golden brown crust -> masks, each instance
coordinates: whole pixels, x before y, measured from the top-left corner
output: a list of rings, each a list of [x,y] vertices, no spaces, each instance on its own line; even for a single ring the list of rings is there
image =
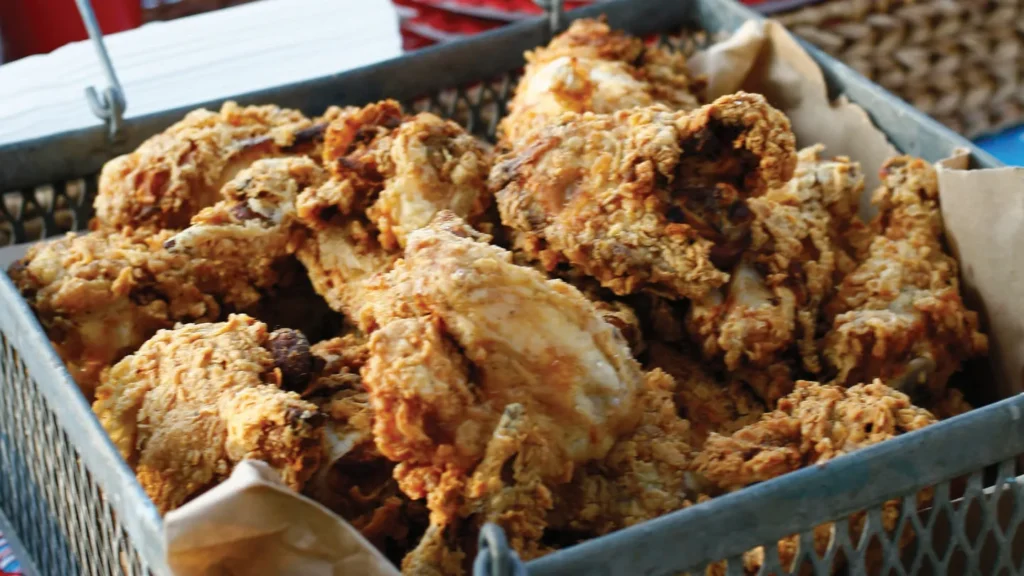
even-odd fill
[[[957,261],[946,253],[942,245],[943,228],[938,203],[937,177],[933,167],[919,158],[897,157],[886,162],[881,171],[883,185],[876,191],[873,200],[880,212],[872,225],[877,234],[871,242],[865,259],[843,279],[825,311],[830,322],[825,341],[827,360],[838,372],[835,381],[840,384],[875,378],[908,390],[924,382],[933,396],[942,396],[947,381],[965,359],[987,353],[987,337],[979,331],[978,314],[966,308],[960,293]]]
[[[800,468],[820,463],[844,454],[926,426],[937,421],[932,414],[911,404],[907,396],[876,381],[871,384],[859,384],[846,389],[838,386],[802,381],[797,383],[794,392],[779,402],[777,410],[766,414],[759,421],[728,436],[712,434],[694,461],[695,470],[722,489],[733,490],[782,475]]]
[[[661,104],[673,109],[688,110],[700,106],[696,94],[703,89],[703,81],[694,77],[688,68],[685,56],[678,52],[654,46],[646,47],[642,40],[611,29],[607,24],[600,20],[582,19],[573,22],[567,30],[553,39],[549,45],[526,53],[527,65],[509,107],[509,113],[502,121],[499,128],[505,145],[513,144],[521,140],[532,130],[549,124],[565,112],[591,112],[606,114],[614,111]]]
[[[640,422],[635,429],[618,440],[605,458],[581,468],[575,473],[572,483],[558,490],[555,506],[549,518],[552,530],[567,530],[589,536],[596,536],[652,519],[672,511],[688,506],[696,495],[689,473],[691,451],[689,422],[679,415],[674,398],[687,382],[678,382],[660,369],[646,373],[640,402],[643,410]]]
[[[932,414],[911,404],[907,396],[876,381],[871,384],[861,384],[848,388],[802,381],[797,383],[793,393],[779,402],[778,410],[765,414],[759,421],[728,436],[712,435],[694,460],[694,470],[723,490],[734,490],[779,476],[797,469],[821,463],[841,455],[932,424],[937,420]],[[779,541],[777,547],[780,564],[788,570],[799,552],[799,536],[790,536]],[[900,501],[892,500],[882,505],[882,529],[892,532],[900,515]],[[744,554],[745,573],[756,574],[764,563],[765,550],[761,546]],[[823,554],[828,546],[834,525],[826,524],[814,529],[814,546],[817,554]],[[859,534],[864,527],[865,513],[858,513],[850,518],[850,534]],[[897,535],[901,547],[905,546],[913,535],[909,532]],[[923,493],[918,503],[926,503],[931,493]],[[708,574],[719,574],[721,566],[715,566]]]
[[[868,227],[856,216],[864,180],[858,165],[844,157],[825,159],[821,157],[822,145],[800,150],[795,175],[785,186],[773,189],[763,196],[749,199],[747,204],[752,214],[750,245],[733,270],[729,285],[694,303],[688,312],[687,325],[692,337],[699,343],[706,359],[723,361],[729,371],[752,370],[773,366],[795,349],[804,370],[814,374],[821,371],[818,332],[820,308],[833,291],[834,282],[854,266],[853,254],[848,239],[864,237]],[[764,398],[771,403],[780,397]]]
[[[601,115],[565,115],[555,124],[532,133],[511,152],[500,158],[491,174],[491,188],[496,191],[503,223],[514,230],[514,247],[551,270],[564,262],[599,280],[603,286],[622,296],[644,289],[672,297],[700,297],[726,282],[728,275],[714,265],[720,255],[736,249],[743,241],[750,214],[743,208],[747,197],[756,196],[790,178],[795,163],[794,140],[786,117],[766,104],[762,96],[741,93],[723,98],[698,110],[687,113],[652,107]]]
[[[220,315],[222,301],[216,296],[225,294],[224,277],[207,262],[168,252],[161,245],[172,233],[126,230],[122,233],[102,231],[69,235],[31,247],[25,257],[11,266],[8,273],[15,285],[32,308],[73,376],[89,400],[99,379],[100,371],[134,350],[160,329],[172,327],[176,321],[213,321]]]
[[[284,484],[298,491],[319,465],[323,419],[316,406],[280,389],[281,367],[275,363],[267,326],[243,315],[232,315],[225,323],[181,325],[173,330],[162,330],[136,351],[105,373],[93,410],[127,462],[135,469],[138,479],[161,513],[166,513],[227,478],[235,465],[245,459],[263,460],[279,473]]]
[[[219,200],[218,193],[222,185],[254,160],[300,150],[303,143],[315,135],[312,122],[297,111],[270,106],[241,107],[233,102],[226,102],[218,113],[200,109],[189,113],[184,119],[146,141],[135,151],[108,162],[101,172],[98,195],[95,201],[96,216],[93,228],[119,229],[126,226],[162,229],[180,229],[187,226],[192,216]]]
[[[370,333],[370,356],[363,374],[375,413],[374,434],[379,451],[400,463],[395,471],[403,490],[413,498],[426,497],[433,525],[452,526],[460,519],[498,521],[524,554],[539,554],[546,510],[551,506],[548,490],[571,479],[573,465],[605,457],[619,436],[633,428],[639,416],[637,398],[643,375],[618,331],[602,320],[594,307],[573,287],[512,263],[510,253],[479,241],[483,238],[449,213],[441,213],[431,226],[411,233],[404,256],[391,271],[368,285],[360,323]]]
[[[485,182],[491,162],[490,150],[454,123],[426,113],[404,117],[398,102],[384,101],[363,107],[338,110],[325,135],[323,163],[330,173],[329,181],[302,193],[297,202],[297,215],[301,223],[313,232],[297,253],[317,290],[335,309],[352,315],[357,311],[362,281],[386,269],[399,257],[409,232],[426,225],[441,210],[449,210],[477,225],[485,223],[492,199]]]
[[[757,421],[765,410],[763,402],[738,380],[720,382],[702,364],[685,353],[661,342],[648,342],[647,367],[663,370],[675,379],[674,403],[682,417],[690,422],[690,443],[696,448],[700,448],[711,433],[728,434]]]

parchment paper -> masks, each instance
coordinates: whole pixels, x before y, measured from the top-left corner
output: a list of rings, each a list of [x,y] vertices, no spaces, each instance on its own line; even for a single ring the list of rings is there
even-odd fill
[[[275,472],[263,462],[245,461],[237,466],[228,480],[184,506],[167,514],[165,518],[165,537],[169,567],[177,576],[282,575],[325,576],[399,576],[398,571],[352,527],[330,511],[313,501],[296,494],[280,483]]]
[[[353,528],[321,506],[280,486],[267,466],[259,463],[242,463],[228,481],[166,516],[165,533],[170,565],[178,576],[257,574],[262,576],[309,575],[392,575],[398,573]],[[974,295],[992,341],[992,357],[999,379],[997,386],[1002,396],[1019,392],[1024,369],[1024,313],[1024,278],[1024,171],[1017,169],[963,171],[965,157],[947,160],[940,172],[941,199],[948,237],[962,264],[965,292]],[[816,64],[779,24],[749,22],[727,41],[694,58],[693,66],[709,76],[709,96],[713,97],[741,90],[761,93],[790,117],[800,146],[823,142],[829,155],[846,155],[862,163],[869,193],[878,184],[877,171],[885,159],[897,153],[882,134],[871,124],[863,109],[843,99],[829,103],[824,79]]]

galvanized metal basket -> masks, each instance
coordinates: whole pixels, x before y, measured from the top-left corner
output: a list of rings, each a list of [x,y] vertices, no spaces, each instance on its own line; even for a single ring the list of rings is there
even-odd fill
[[[744,574],[742,553],[755,547],[767,545],[762,574],[831,574],[837,567],[856,574],[876,567],[880,573],[1020,573],[1024,540],[1024,484],[1018,481],[1017,455],[1024,454],[1024,399],[1017,396],[810,469],[803,470],[523,564],[508,548],[499,530],[484,530],[476,574],[591,574],[614,575],[695,573],[714,563],[727,574]],[[160,517],[98,423],[31,312],[6,276],[0,273],[0,525],[13,527],[36,569],[43,574],[167,574]],[[456,118],[474,132],[492,138],[525,50],[546,42],[558,17],[525,22],[453,44],[440,46],[358,70],[236,97],[242,103],[272,102],[317,114],[330,104],[360,104],[390,96]],[[114,138],[106,125],[0,147],[0,224],[12,242],[24,242],[86,225],[97,173],[104,162],[182,117],[185,108],[123,121]],[[807,48],[824,70],[832,95],[844,94],[865,108],[900,150],[935,161],[962,147],[971,149],[975,166],[992,167],[999,163],[960,137],[813,48]],[[732,30],[757,15],[730,0],[618,0],[567,15],[571,18],[606,13],[612,25],[640,35],[698,27],[712,33]],[[865,529],[855,534],[847,522],[836,522],[826,554],[818,557],[811,544],[814,527],[867,510]],[[894,499],[902,503],[897,535],[912,530],[915,542],[903,549],[881,526],[880,504]],[[781,566],[773,542],[800,533],[800,551],[793,566]],[[928,510],[919,510],[916,494],[927,487],[935,490]]]

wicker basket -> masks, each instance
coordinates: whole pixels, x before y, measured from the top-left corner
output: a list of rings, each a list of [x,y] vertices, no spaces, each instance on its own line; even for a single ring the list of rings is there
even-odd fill
[[[773,15],[791,30],[960,133],[972,137],[1024,123],[1024,0],[827,0]]]

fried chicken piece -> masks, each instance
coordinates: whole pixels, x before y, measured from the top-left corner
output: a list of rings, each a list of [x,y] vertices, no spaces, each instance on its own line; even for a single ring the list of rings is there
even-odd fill
[[[11,266],[7,273],[39,319],[55,348],[87,398],[91,399],[101,371],[140,346],[160,329],[170,328],[177,322],[208,322],[218,319],[225,301],[242,306],[251,302],[236,286],[231,270],[221,270],[206,261],[168,252],[161,247],[171,232],[134,231],[126,229],[122,232],[99,231],[83,234],[72,234],[31,247],[25,257]],[[235,299],[222,298],[234,293]]]
[[[700,448],[711,433],[729,434],[757,421],[765,411],[765,405],[738,378],[722,384],[702,365],[688,355],[661,342],[648,341],[647,368],[662,370],[675,379],[674,403],[682,417],[687,419],[690,425],[690,443],[696,448]]]
[[[700,104],[695,94],[703,89],[703,80],[695,78],[690,72],[684,55],[666,48],[645,46],[642,40],[612,29],[602,20],[583,19],[574,21],[567,30],[553,39],[549,45],[526,53],[527,66],[509,105],[509,114],[502,120],[499,129],[505,143],[515,143],[525,138],[530,131],[550,124],[565,112],[592,112],[604,114],[616,111],[661,104],[673,109],[686,110],[697,108]]]
[[[712,291],[703,299],[692,302],[686,317],[686,326],[694,341],[699,344],[705,358],[722,361],[728,370],[736,370],[744,366],[765,367],[777,361],[783,352],[790,348],[794,341],[796,308],[795,296],[791,290],[785,289],[772,290],[751,261],[745,260],[734,268],[724,294],[719,290]]]
[[[606,114],[565,115],[558,123],[531,133],[513,151],[500,158],[491,173],[491,188],[496,191],[502,222],[514,231],[514,247],[551,270],[565,262],[597,280],[619,296],[645,290],[674,298],[699,298],[728,281],[724,270],[745,244],[750,217],[745,200],[790,179],[795,163],[794,138],[785,115],[767,105],[762,96],[738,93],[691,112],[672,112],[660,106]]]
[[[908,397],[876,380],[873,384],[860,384],[847,388],[802,381],[797,383],[793,393],[779,402],[778,409],[763,416],[760,421],[727,436],[712,434],[694,460],[694,469],[709,481],[726,490],[735,490],[782,475],[797,469],[822,463],[841,455],[932,424],[937,419],[925,410],[912,405]],[[779,541],[778,548],[780,564],[788,569],[799,551],[798,536],[792,536]],[[883,528],[888,531],[894,530],[900,513],[899,501],[893,500],[883,506]],[[744,555],[746,573],[757,573],[764,561],[764,548],[757,548]],[[815,549],[821,555],[827,548],[833,527],[829,524],[815,528]],[[861,512],[851,518],[850,534],[860,534],[866,516]],[[900,534],[901,545],[908,543],[913,533]],[[921,497],[926,501],[930,496],[925,494]]]
[[[918,386],[926,388],[931,396],[942,398],[947,381],[966,359],[985,354],[988,347],[987,337],[980,332],[977,313],[966,308],[960,294],[957,261],[945,252],[942,243],[943,228],[939,206],[937,177],[934,168],[923,160],[898,156],[886,162],[880,173],[883,184],[874,194],[873,201],[880,211],[872,226],[877,234],[871,243],[867,257],[839,284],[836,294],[826,307],[829,330],[825,337],[825,356],[837,373],[834,383],[841,384],[878,378],[907,392]]]
[[[822,303],[832,292],[835,281],[854,267],[851,243],[861,243],[868,227],[856,216],[864,181],[859,165],[844,157],[821,159],[822,145],[801,149],[793,179],[785,186],[771,190],[764,196],[747,200],[754,217],[751,227],[751,244],[732,274],[729,285],[694,303],[688,312],[687,325],[692,337],[700,344],[705,357],[711,360],[721,360],[729,370],[769,367],[781,361],[783,355],[795,345],[804,369],[814,374],[821,371],[817,339],[818,320]],[[779,396],[764,399],[773,403]]]
[[[163,132],[148,139],[133,152],[113,159],[104,166],[100,176],[98,193],[95,203],[96,217],[91,226],[95,228],[149,227],[159,229],[182,229],[203,208],[212,205],[219,200],[218,192],[236,173],[257,159],[301,152],[313,148],[312,143],[323,131],[299,112],[268,105],[241,107],[233,102],[226,102],[218,113],[199,108]]]
[[[297,225],[296,204],[299,193],[308,188],[320,186],[327,180],[327,173],[308,157],[286,157],[258,160],[240,172],[221,189],[219,202],[202,210],[193,218],[190,226],[167,241],[165,247],[169,250],[222,263],[245,262],[244,270],[248,281],[243,285],[266,289],[275,286],[281,279],[281,264],[294,255],[306,237],[304,229]]]
[[[125,358],[105,373],[92,409],[162,515],[174,509],[227,478],[236,464],[246,459],[263,460],[280,474],[283,483],[298,491],[319,465],[323,418],[316,406],[281,388],[283,374],[292,369],[279,359],[298,360],[286,349],[299,339],[293,334],[269,333],[266,326],[245,315],[232,315],[223,323],[181,325],[173,330],[161,330],[133,354]]]
[[[375,412],[374,432],[378,450],[399,463],[395,473],[404,491],[413,499],[426,496],[433,526],[452,527],[458,519],[498,521],[522,554],[541,553],[535,542],[551,504],[546,491],[571,479],[574,465],[603,458],[621,435],[633,429],[639,417],[638,395],[644,378],[621,336],[576,289],[558,280],[549,280],[535,270],[513,264],[509,252],[483,242],[487,240],[448,212],[440,214],[429,227],[410,233],[403,261],[366,287],[366,303],[359,324],[370,334],[370,358],[362,374]]]
[[[323,463],[315,475],[306,484],[305,493],[341,516],[394,562],[398,565],[427,525],[426,507],[402,493],[393,477],[394,463],[385,458],[376,448],[372,433],[373,413],[368,394],[359,374],[369,354],[365,338],[355,333],[318,343],[311,347],[312,361],[319,367],[304,397],[315,403],[325,415]]]
[[[311,240],[305,243],[298,253],[317,289],[336,310],[353,313],[358,305],[359,284],[374,274],[387,269],[399,256],[409,232],[426,225],[440,210],[450,210],[474,224],[483,224],[492,199],[485,183],[491,160],[489,148],[454,123],[426,113],[404,117],[398,102],[385,101],[360,108],[345,109],[329,126],[325,138],[323,162],[330,172],[330,179],[324,185],[305,191],[298,200],[298,217],[311,232]]]
[[[646,374],[640,400],[643,411],[640,422],[633,431],[619,439],[603,460],[590,463],[577,471],[571,483],[557,491],[556,505],[549,518],[552,528],[597,536],[649,520],[691,504],[696,495],[697,487],[689,471],[691,463],[690,424],[678,414],[674,398],[679,394],[680,383],[659,369]]]

